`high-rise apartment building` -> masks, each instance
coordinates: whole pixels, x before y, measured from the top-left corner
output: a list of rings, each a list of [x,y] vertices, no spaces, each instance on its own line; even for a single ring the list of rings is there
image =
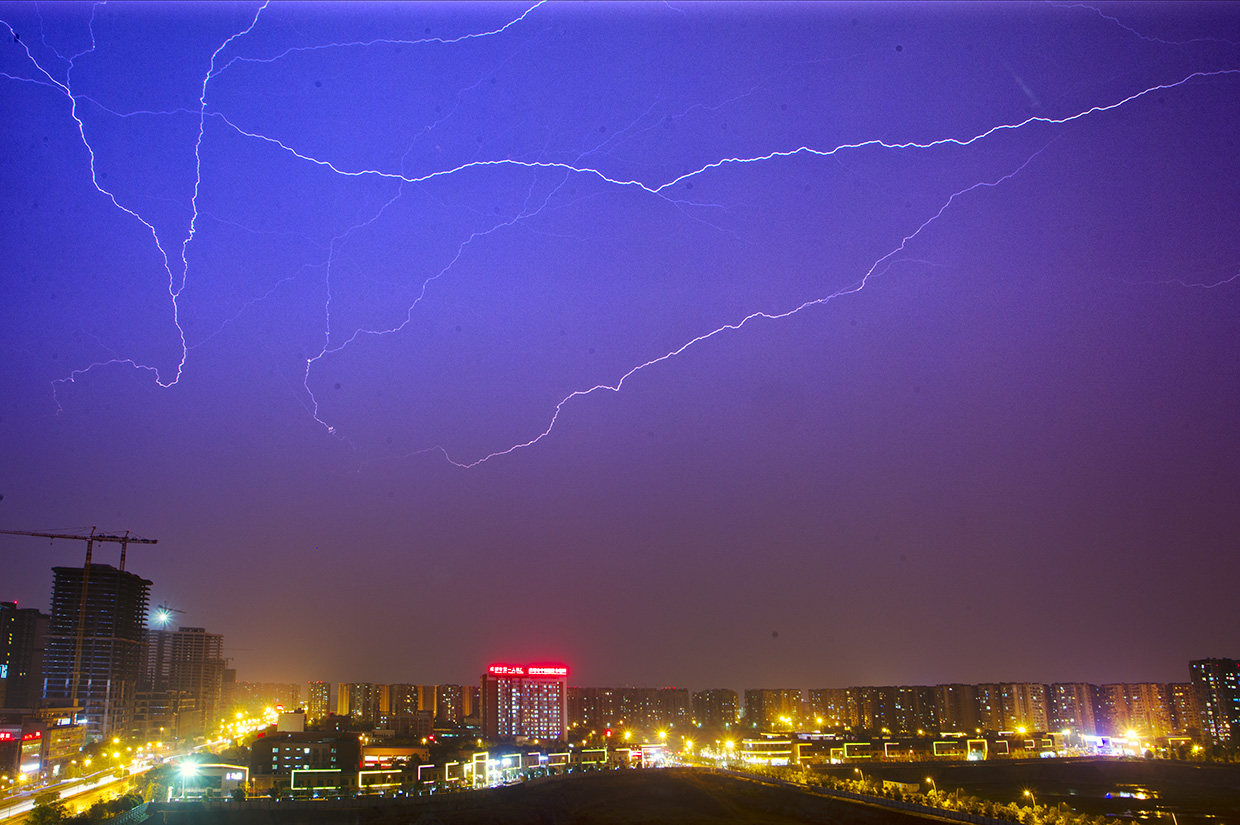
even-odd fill
[[[657,713],[659,726],[687,728],[691,722],[690,697],[689,691],[684,688],[665,687],[658,690],[658,708]]]
[[[692,699],[694,720],[703,727],[730,728],[736,724],[739,714],[739,699],[735,690],[718,688],[693,693]]]
[[[978,693],[976,685],[960,684],[942,684],[935,687],[935,705],[939,728],[943,731],[963,732],[973,736],[980,726],[978,711]]]
[[[1183,735],[1199,735],[1202,730],[1202,721],[1200,708],[1197,699],[1196,691],[1191,683],[1173,683],[1167,685],[1168,700],[1170,707],[1173,733]]]
[[[977,727],[984,731],[1000,731],[1005,729],[1003,714],[1002,695],[1002,688],[1000,684],[994,683],[980,683],[975,686]]]
[[[1002,713],[1002,730],[1027,732],[1044,731],[1048,729],[1046,686],[1038,683],[1007,683],[999,685]]]
[[[1218,743],[1235,743],[1240,732],[1240,661],[1232,659],[1204,659],[1190,661],[1189,665],[1191,678],[1200,710],[1205,732]]]
[[[858,686],[843,689],[844,707],[847,717],[847,726],[854,730],[867,730],[877,733],[918,735],[938,728],[936,689],[928,686]],[[815,714],[813,721],[818,722]]]
[[[383,686],[371,683],[342,683],[338,686],[337,715],[348,716],[358,721],[373,725],[377,724],[382,711]]]
[[[614,689],[608,688],[578,687],[569,687],[567,693],[567,710],[569,727],[575,729],[579,728],[584,731],[601,731],[613,724],[616,717],[615,710],[617,702]]]
[[[1105,727],[1108,733],[1115,736],[1122,736],[1132,732],[1147,738],[1166,736],[1172,732],[1170,708],[1165,685],[1154,683],[1103,684],[1100,689],[1101,704],[1104,709]]]
[[[34,608],[19,608],[16,602],[0,602],[0,708],[34,708],[41,704],[44,657],[49,616]]]
[[[560,665],[491,665],[481,677],[480,692],[482,735],[491,740],[514,738],[564,740],[567,732],[567,668]]]
[[[393,729],[407,728],[410,720],[419,709],[419,691],[417,685],[405,683],[388,684],[388,699],[386,708],[381,709],[381,722],[384,728]]]
[[[146,626],[150,581],[105,564],[93,564],[89,568],[55,567],[45,661],[44,698],[49,705],[82,707],[89,735],[96,739],[127,730],[138,684],[144,675]]]
[[[441,726],[450,726],[459,725],[463,716],[462,702],[463,703],[462,689],[460,685],[444,684],[436,686],[435,695],[435,724]]]
[[[306,705],[307,719],[312,722],[324,718],[331,712],[331,683],[324,681],[309,681],[307,685],[307,698]]]
[[[657,688],[649,687],[624,687],[616,689],[616,696],[618,700],[618,709],[619,722],[627,727],[650,730],[660,727],[659,702],[659,693]]]
[[[222,635],[207,633],[204,628],[182,627],[177,630],[151,630],[148,637],[148,683],[151,690],[158,692],[178,692],[192,699],[196,710],[200,712],[204,730],[213,730],[223,713],[221,691],[225,664]]]
[[[802,693],[800,689],[749,689],[744,692],[745,712],[745,724],[750,727],[771,730],[780,729],[787,730],[799,725],[803,713],[802,702]]]
[[[1048,704],[1048,721],[1051,729],[1057,731],[1067,730],[1082,735],[1096,735],[1098,731],[1095,714],[1097,687],[1086,683],[1057,683],[1049,685]]]
[[[887,699],[882,688],[871,686],[853,686],[845,689],[846,703],[848,719],[848,727],[855,731],[865,730],[879,732],[885,725],[885,720],[889,709]]]
[[[848,726],[847,695],[845,688],[819,688],[809,690],[806,707],[807,714],[813,722],[815,728],[824,729],[842,729]]]
[[[890,731],[898,733],[923,735],[928,731],[936,731],[939,725],[935,705],[935,689],[928,686],[897,686],[892,688],[891,715],[886,726]]]

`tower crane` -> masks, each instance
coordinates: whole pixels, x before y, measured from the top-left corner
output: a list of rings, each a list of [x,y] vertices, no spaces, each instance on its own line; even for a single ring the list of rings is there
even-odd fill
[[[88,588],[94,542],[120,543],[121,547],[119,566],[119,571],[124,571],[127,545],[131,543],[140,544],[156,544],[157,540],[130,536],[129,530],[122,536],[96,533],[97,528],[93,526],[89,536],[26,531],[0,530],[1,534],[85,541],[86,549],[79,612],[76,633],[71,686],[71,707],[77,707]]]

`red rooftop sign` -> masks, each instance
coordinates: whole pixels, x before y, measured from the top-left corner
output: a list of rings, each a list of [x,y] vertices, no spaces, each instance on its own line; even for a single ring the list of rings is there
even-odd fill
[[[488,672],[493,675],[502,676],[547,676],[560,677],[569,675],[567,666],[551,665],[532,665],[528,666],[501,664],[496,664],[488,667]]]

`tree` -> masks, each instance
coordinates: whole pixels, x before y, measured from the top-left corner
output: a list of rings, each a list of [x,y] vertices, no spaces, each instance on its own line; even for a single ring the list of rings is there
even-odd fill
[[[38,801],[25,821],[30,825],[60,825],[66,818],[65,804],[58,799],[46,800]],[[41,799],[47,794],[40,794]]]
[[[151,801],[164,798],[168,788],[174,780],[172,765],[166,763],[137,776],[134,781],[134,790],[141,795],[144,800]]]

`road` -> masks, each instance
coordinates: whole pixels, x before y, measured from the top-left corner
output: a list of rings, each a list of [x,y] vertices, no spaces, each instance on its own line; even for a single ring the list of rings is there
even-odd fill
[[[16,822],[33,809],[35,797],[50,790],[60,792],[60,799],[66,803],[66,809],[72,813],[85,809],[96,802],[126,792],[132,783],[132,776],[117,777],[115,768],[87,776],[47,786],[41,786],[3,800],[0,804],[0,822]]]

